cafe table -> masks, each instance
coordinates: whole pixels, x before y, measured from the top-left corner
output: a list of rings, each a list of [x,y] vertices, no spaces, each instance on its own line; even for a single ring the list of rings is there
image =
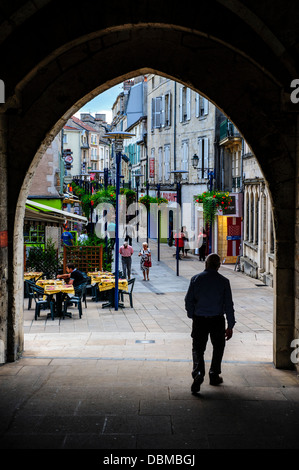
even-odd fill
[[[109,299],[107,303],[102,304],[102,308],[113,307],[115,306],[115,278],[110,277],[112,278],[106,279],[102,279],[98,284],[99,290],[100,292],[109,291]],[[125,279],[119,279],[118,283],[118,287],[119,291],[127,291],[128,289],[128,281]],[[119,307],[124,307],[124,303],[119,303]]]
[[[24,272],[24,280],[26,280],[37,279],[43,275],[43,272]]]
[[[54,316],[61,317],[62,317],[62,305],[64,297],[68,294],[74,295],[75,291],[73,285],[64,284],[64,283],[60,281],[57,282],[53,285],[49,285],[49,284],[44,286],[44,292],[46,296],[50,296],[50,300],[53,295],[56,295],[56,315]],[[70,313],[65,314],[70,317],[73,315]]]
[[[93,300],[96,301],[101,300],[103,299],[99,299],[98,295],[99,291],[97,290],[97,286],[101,283],[103,279],[109,279],[113,278],[114,280],[114,276],[111,272],[101,271],[97,271],[93,272],[88,272],[87,274],[90,278],[91,279],[90,284],[91,282]]]
[[[44,287],[48,285],[60,285],[64,284],[64,281],[60,280],[46,279],[41,279],[37,281],[36,280],[36,285],[41,286],[39,287]]]

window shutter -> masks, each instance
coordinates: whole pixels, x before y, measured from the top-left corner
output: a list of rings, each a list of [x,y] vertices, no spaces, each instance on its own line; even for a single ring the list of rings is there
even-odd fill
[[[164,127],[165,127],[165,116],[166,112],[165,107],[165,95],[162,96],[161,111],[161,126]]]
[[[207,115],[209,111],[209,101],[205,98],[203,98],[204,104],[203,102],[204,111],[204,115]]]
[[[191,118],[191,90],[192,89],[188,88],[186,90],[186,108],[187,120],[190,120]]]
[[[170,166],[169,162],[170,152],[170,146],[168,145],[167,144],[164,148],[164,165],[165,171],[164,176],[165,174],[165,180],[169,180],[170,174]]]
[[[183,142],[183,153],[182,170],[184,171],[188,171],[188,142],[184,141],[186,142]],[[188,175],[187,174],[183,174],[182,177],[184,179],[186,179]]]
[[[156,101],[155,106],[155,126],[156,128],[160,128],[161,126],[161,115],[162,101],[162,97],[158,97],[154,100]]]
[[[172,96],[170,92],[168,95],[168,107],[167,111],[168,115],[168,126],[172,125],[171,124],[171,96]]]
[[[159,181],[162,181],[162,152],[163,150],[161,146],[158,150],[158,177]]]
[[[208,170],[207,169],[209,168],[209,140],[208,138],[204,138],[204,169]],[[207,175],[207,172],[206,173]]]
[[[152,116],[151,123],[151,128],[154,129],[155,127],[155,98],[152,98],[152,111],[151,118]]]
[[[203,140],[201,137],[198,141],[198,154],[199,158],[198,169],[200,170],[199,173],[199,177],[203,178],[202,177],[203,169]]]
[[[200,101],[200,97],[198,93],[196,93],[195,96],[195,113],[196,117],[199,117],[200,114],[199,109]]]
[[[179,116],[180,122],[183,122],[183,87],[180,88],[179,105]]]

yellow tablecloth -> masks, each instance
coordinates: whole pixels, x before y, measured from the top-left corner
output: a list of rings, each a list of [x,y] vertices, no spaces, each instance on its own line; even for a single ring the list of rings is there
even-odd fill
[[[100,292],[109,290],[115,288],[115,278],[110,278],[112,279],[103,279],[99,282],[98,283],[99,290]],[[127,291],[128,289],[128,281],[125,279],[119,279],[118,285],[118,289]]]
[[[42,272],[25,272],[24,275],[24,280],[25,280],[35,279],[39,277],[44,273]]]
[[[48,285],[63,285],[64,282],[59,280],[38,280],[35,284],[41,287],[44,287]]]
[[[75,294],[75,291],[73,286],[72,285],[62,284],[58,284],[54,285],[46,285],[44,288],[44,293],[48,295],[56,294],[57,293],[61,292],[69,294]]]

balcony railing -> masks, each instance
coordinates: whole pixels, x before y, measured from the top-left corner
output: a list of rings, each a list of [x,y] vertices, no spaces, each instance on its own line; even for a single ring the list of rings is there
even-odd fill
[[[225,119],[220,125],[220,141],[222,141],[224,139],[229,138],[240,137],[240,133],[239,132],[232,122],[231,122],[227,119]]]

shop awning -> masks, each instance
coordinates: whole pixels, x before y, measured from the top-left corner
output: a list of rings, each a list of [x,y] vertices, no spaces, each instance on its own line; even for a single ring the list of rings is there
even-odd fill
[[[73,213],[61,210],[27,199],[26,201],[25,214],[25,219],[30,220],[36,220],[54,222],[63,224],[66,220],[74,222],[80,222],[86,225],[88,222],[88,218]]]

